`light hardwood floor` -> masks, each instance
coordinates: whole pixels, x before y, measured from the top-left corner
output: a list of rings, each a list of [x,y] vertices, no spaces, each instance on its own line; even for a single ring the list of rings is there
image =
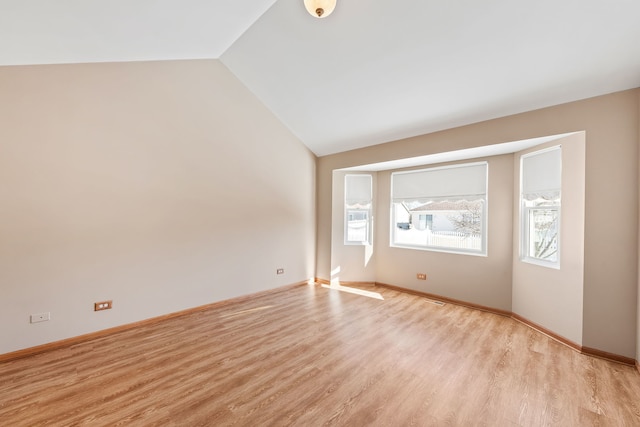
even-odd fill
[[[582,355],[510,318],[449,304],[440,306],[420,297],[380,287],[364,287],[367,291],[380,293],[382,300],[312,285],[305,285],[188,315],[37,355],[0,364],[0,426],[82,425],[103,426],[256,426],[279,425],[315,426],[334,425],[357,426],[640,426],[640,374],[632,367]]]

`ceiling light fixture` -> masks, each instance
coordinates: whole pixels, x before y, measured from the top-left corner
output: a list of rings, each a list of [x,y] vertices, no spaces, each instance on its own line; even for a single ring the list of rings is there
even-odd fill
[[[309,13],[313,16],[318,18],[322,18],[327,16],[331,14],[335,8],[337,0],[304,0],[305,7]]]

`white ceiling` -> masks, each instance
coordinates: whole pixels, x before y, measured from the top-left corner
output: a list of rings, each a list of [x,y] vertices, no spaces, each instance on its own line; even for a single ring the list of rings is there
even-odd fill
[[[339,169],[342,171],[364,171],[369,172],[390,170],[457,161],[475,159],[518,152],[535,146],[553,141],[559,140],[565,137],[579,133],[577,132],[553,135],[523,140],[507,142],[497,144],[457,150],[394,160]]]
[[[34,0],[0,0],[0,65],[45,64],[217,58],[255,22],[277,0]]]
[[[509,0],[339,0],[333,15],[319,20],[305,13],[302,0],[29,0],[0,0],[0,65],[212,58],[219,58],[276,116],[316,154],[324,155],[640,86],[640,0],[540,0],[524,2]]]

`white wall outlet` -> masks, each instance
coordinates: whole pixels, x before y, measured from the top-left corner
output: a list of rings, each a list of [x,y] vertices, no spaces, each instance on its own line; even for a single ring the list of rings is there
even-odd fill
[[[48,321],[50,320],[50,311],[45,313],[31,314],[30,317],[30,323],[36,323]]]

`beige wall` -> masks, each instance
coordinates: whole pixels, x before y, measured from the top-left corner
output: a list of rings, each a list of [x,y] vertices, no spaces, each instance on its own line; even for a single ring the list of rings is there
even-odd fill
[[[513,300],[512,311],[528,320],[540,325],[577,344],[582,346],[583,322],[584,254],[585,182],[585,134],[581,132],[517,153],[514,157],[514,212],[513,269]],[[562,145],[561,209],[559,269],[536,265],[520,260],[520,248],[521,242],[519,186],[521,155],[556,145]]]
[[[191,61],[16,67],[0,67],[0,294],[0,354],[245,294],[306,280],[315,273],[315,158],[220,62],[213,60]],[[51,321],[29,325],[29,313],[51,312]],[[112,298],[113,310],[93,313],[93,302]],[[285,268],[285,275],[275,276],[276,268]]]
[[[336,169],[396,159],[577,131],[586,131],[585,236],[583,322],[582,345],[628,357],[635,357],[636,351],[638,272],[638,121],[638,89],[543,109],[435,133],[319,158],[318,163],[318,201],[317,276],[328,279],[331,265],[331,203],[332,171]],[[481,304],[472,295],[465,300]],[[381,192],[383,179],[379,175],[378,185]]]

